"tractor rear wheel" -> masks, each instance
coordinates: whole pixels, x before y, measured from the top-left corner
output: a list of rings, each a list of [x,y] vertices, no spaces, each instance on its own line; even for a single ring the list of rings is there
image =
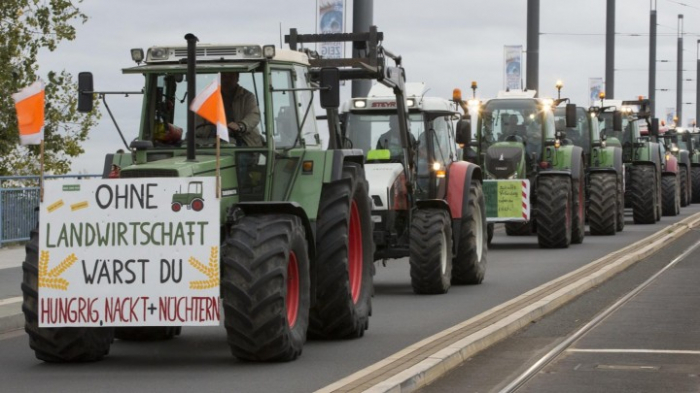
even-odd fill
[[[451,283],[452,261],[452,233],[450,216],[446,210],[433,208],[417,209],[412,218],[410,233],[410,246],[409,257],[411,281],[414,292],[418,294],[442,294],[448,291]]]
[[[569,246],[571,242],[572,228],[572,195],[571,178],[567,176],[545,175],[547,176],[539,176],[537,183],[537,198],[538,242],[541,248],[565,248]]]
[[[460,235],[457,247],[458,251],[452,262],[452,274],[451,283],[455,285],[474,284],[479,284],[483,281],[486,269],[488,247],[487,242],[488,232],[486,220],[486,210],[484,197],[480,183],[476,182],[472,182],[469,191],[469,201],[466,214],[468,215],[462,218],[461,223]]]
[[[368,194],[368,186],[362,167],[354,163],[346,163],[341,179],[324,186],[319,207],[316,244],[317,254],[316,263],[318,275],[316,294],[316,302],[310,313],[309,337],[329,339],[352,338],[361,337],[368,326],[373,286],[374,265],[373,254],[373,224],[371,218],[371,206]]]
[[[222,269],[221,288],[228,343],[234,356],[244,361],[290,361],[299,357],[306,339],[310,301],[310,270],[307,241],[303,224],[298,216],[282,214],[246,215],[231,227],[222,250]]]
[[[700,167],[691,167],[692,199],[692,203],[700,203]]]
[[[615,173],[601,172],[603,173],[593,173],[590,177],[590,197],[589,212],[588,216],[591,235],[613,235],[616,233],[618,213],[617,181],[617,177]]]
[[[159,341],[170,340],[181,333],[181,327],[165,326],[161,326],[157,327],[125,327],[115,328],[115,338],[127,341]]]
[[[585,176],[582,164],[578,179],[572,179],[572,235],[571,244],[580,244],[583,242],[585,235],[586,211],[585,200]]]
[[[663,194],[662,199],[663,216],[677,216],[680,212],[680,188],[677,175],[666,175],[662,177],[662,190]]]
[[[656,173],[654,167],[650,165],[636,165],[631,168],[630,191],[632,202],[634,224],[652,224],[656,222],[657,190],[655,186]]]
[[[110,347],[114,337],[114,329],[99,327],[59,327],[55,328],[39,327],[39,301],[38,297],[39,267],[39,234],[37,230],[32,230],[30,240],[26,247],[26,259],[22,265],[23,275],[23,281],[21,287],[23,295],[23,303],[22,308],[25,318],[25,330],[29,336],[29,344],[38,359],[48,362],[62,363],[67,362],[88,362],[100,360],[109,353]]]
[[[685,166],[679,166],[680,193],[680,206],[684,207],[688,206],[691,202],[689,186],[688,181],[688,168]]]

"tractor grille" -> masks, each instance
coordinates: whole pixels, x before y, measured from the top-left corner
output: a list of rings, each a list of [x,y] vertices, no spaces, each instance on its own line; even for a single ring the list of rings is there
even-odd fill
[[[125,170],[121,171],[120,176],[122,178],[143,178],[166,177],[178,177],[178,173],[176,170],[168,169],[134,169],[132,170]]]
[[[202,47],[196,49],[196,57],[214,57],[233,56],[237,55],[237,47],[221,48],[200,48]],[[178,48],[179,49],[174,49],[174,55],[178,57],[187,58],[187,48],[182,49]]]
[[[514,174],[522,158],[523,150],[519,147],[504,146],[502,147],[493,146],[488,149],[485,158],[485,165],[488,172],[498,178],[506,178]]]

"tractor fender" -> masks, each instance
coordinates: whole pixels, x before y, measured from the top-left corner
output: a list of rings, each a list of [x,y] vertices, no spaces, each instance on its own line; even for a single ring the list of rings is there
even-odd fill
[[[690,167],[690,156],[688,151],[686,150],[682,150],[680,151],[679,152],[679,157],[678,161],[679,165],[685,166],[686,167]]]
[[[315,301],[318,276],[317,271],[316,259],[315,234],[316,230],[315,223],[311,223],[304,209],[297,202],[241,202],[231,207],[227,212],[227,226],[232,224],[243,215],[248,214],[290,214],[299,217],[305,229],[310,265],[309,270],[311,289],[312,306]]]
[[[573,180],[578,180],[580,176],[585,171],[582,171],[582,165],[584,165],[583,158],[583,149],[578,146],[573,146],[572,152],[571,173]]]
[[[614,150],[613,156],[614,164],[615,171],[619,174],[623,173],[624,171],[622,155],[623,153],[621,148],[620,147],[616,147],[612,150]]]
[[[446,202],[450,211],[452,219],[453,244],[454,254],[457,256],[459,243],[456,239],[460,239],[460,235],[462,226],[462,221],[468,219],[467,215],[470,195],[469,189],[473,180],[482,181],[482,175],[481,168],[476,164],[464,161],[456,161],[449,165],[447,169],[447,191]]]
[[[449,206],[451,216],[453,220],[462,219],[466,212],[469,200],[469,188],[473,179],[481,181],[482,177],[481,169],[478,165],[468,162],[462,161],[452,162],[447,169],[447,192],[446,201]]]
[[[246,214],[291,214],[299,217],[303,223],[306,234],[310,261],[315,261],[316,250],[315,247],[315,231],[316,233],[315,223],[311,222],[302,206],[296,202],[241,202],[230,208],[227,214],[227,225],[238,219],[241,213]]]
[[[679,171],[678,165],[678,160],[675,156],[671,155],[670,154],[666,162],[663,173],[666,174],[677,174]]]
[[[340,149],[338,150],[334,150],[333,154],[332,163],[331,176],[329,180],[331,182],[342,179],[343,166],[346,161],[354,162],[364,167],[365,159],[364,152],[360,149]]]

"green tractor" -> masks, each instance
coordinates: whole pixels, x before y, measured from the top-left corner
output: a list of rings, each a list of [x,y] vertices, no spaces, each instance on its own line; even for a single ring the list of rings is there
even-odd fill
[[[653,140],[658,134],[658,127],[652,127],[649,109],[649,100],[645,99],[632,101],[602,99],[599,107],[594,108],[599,112],[600,125],[602,130],[602,139],[606,141],[608,146],[618,146],[622,148],[622,157],[624,165],[625,181],[625,207],[632,208],[634,224],[652,224],[658,221],[662,215],[662,178],[664,159],[660,145]],[[649,130],[649,135],[643,136],[640,125],[642,121]]]
[[[700,130],[697,128],[693,128],[684,133],[683,137],[687,145],[688,145],[691,159],[691,175],[692,203],[700,203]]]
[[[536,98],[536,91],[515,91],[499,92],[497,98],[481,103],[477,100],[463,101],[460,95],[456,97],[466,114],[478,116],[476,136],[471,149],[465,151],[465,158],[481,165],[485,172],[483,185],[487,208],[487,219],[490,224],[501,222],[505,223],[506,233],[511,236],[537,234],[539,246],[543,248],[566,248],[572,243],[581,243],[585,235],[585,168],[582,148],[571,144],[564,144],[564,133],[555,129],[554,108],[569,99],[556,100]],[[566,107],[566,126],[574,127],[576,119],[575,105],[569,103]]]
[[[693,139],[686,129],[678,127],[659,134],[659,140],[664,146],[667,152],[675,156],[678,161],[679,168],[680,192],[680,206],[683,207],[689,206],[693,199],[692,167],[693,163],[692,151],[694,153]],[[698,163],[698,170],[700,170],[700,163]]]
[[[622,150],[618,143],[611,143],[601,138],[597,111],[578,107],[576,111],[576,126],[572,128],[566,128],[564,144],[573,144],[583,149],[586,178],[586,196],[587,216],[591,235],[612,235],[624,229],[624,167],[622,163]],[[562,131],[565,127],[565,108],[555,108],[555,117],[557,129]]]
[[[340,65],[331,66],[303,52],[256,45],[199,45],[194,34],[186,35],[187,45],[151,47],[147,52],[131,50],[137,66],[122,70],[127,74],[137,75],[145,80],[139,133],[126,152],[107,156],[105,176],[126,179],[157,177],[214,177],[220,159],[221,199],[206,203],[220,203],[221,240],[220,267],[220,293],[228,344],[234,357],[248,361],[291,361],[298,357],[307,338],[344,339],[364,336],[371,310],[374,270],[371,205],[364,171],[364,152],[342,147],[338,121]],[[261,147],[222,143],[218,154],[216,134],[200,133],[195,124],[205,124],[188,109],[193,98],[221,72],[239,72],[239,83],[255,96],[260,112],[259,129],[264,140]],[[34,232],[28,247],[23,286],[25,319],[30,345],[39,359],[50,362],[73,362],[101,360],[108,353],[115,334],[115,327],[41,328],[37,321],[38,231]],[[385,65],[379,41],[384,37],[374,26],[371,33],[344,34],[340,39],[368,48],[368,59],[340,59],[372,67],[370,71],[343,77],[382,80],[398,70]],[[160,326],[116,327],[117,338],[138,340],[169,339],[179,333],[179,328]],[[323,147],[314,114],[314,91],[320,91],[320,105],[327,109],[329,121],[328,149]],[[93,94],[103,94],[93,90],[91,73],[79,75],[79,110],[92,111]],[[298,35],[292,30],[291,38],[298,41],[319,35]],[[186,139],[174,131],[186,127]]]

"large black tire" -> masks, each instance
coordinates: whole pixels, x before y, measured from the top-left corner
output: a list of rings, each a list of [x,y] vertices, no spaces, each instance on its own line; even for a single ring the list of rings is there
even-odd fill
[[[617,210],[616,229],[618,232],[624,230],[625,224],[625,203],[624,178],[622,174],[617,174]]]
[[[631,168],[630,191],[632,202],[634,224],[653,224],[656,222],[657,190],[655,183],[656,175],[654,166],[648,165],[636,165]]]
[[[538,229],[537,234],[540,247],[545,248],[565,248],[569,246],[571,242],[572,226],[572,195],[571,178],[567,176],[546,175],[544,176],[539,176],[537,183],[537,211]]]
[[[616,233],[618,213],[617,183],[617,175],[613,173],[602,172],[590,174],[590,201],[588,215],[590,231],[591,235],[613,235]]]
[[[410,244],[409,257],[411,281],[414,292],[418,294],[442,294],[448,291],[451,283],[452,261],[452,233],[450,216],[446,210],[433,208],[417,209],[413,215],[410,231]]]
[[[371,218],[371,204],[368,194],[368,186],[362,166],[352,163],[346,163],[342,179],[325,185],[322,191],[317,222],[317,267],[318,276],[316,294],[316,303],[310,312],[309,338],[337,339],[361,337],[368,326],[373,287],[374,259],[373,225]]]
[[[484,197],[480,182],[472,182],[469,191],[469,202],[466,214],[461,223],[460,236],[458,242],[458,252],[453,259],[452,266],[452,274],[451,283],[455,285],[470,285],[482,283],[485,275],[487,261],[488,241],[488,232],[486,220],[486,210]]]
[[[664,216],[677,216],[680,212],[680,188],[677,175],[664,175],[662,178],[662,211]]]
[[[679,168],[680,192],[680,206],[684,207],[688,206],[691,202],[691,198],[690,191],[688,181],[688,169],[686,166],[680,165]]]
[[[662,176],[660,171],[657,172],[656,181],[656,199],[655,203],[656,207],[656,220],[657,222],[661,220],[662,214],[662,183],[661,176]]]
[[[159,341],[170,340],[181,333],[181,327],[161,326],[157,327],[135,327],[115,328],[115,338],[127,341]]]
[[[582,164],[578,180],[572,178],[572,227],[571,244],[580,244],[583,242],[585,235],[586,211],[585,200],[585,176]]]
[[[292,214],[246,215],[232,226],[222,249],[222,270],[221,288],[225,318],[224,324],[232,354],[239,359],[249,361],[292,361],[300,355],[306,339],[310,301],[310,270],[307,241],[301,220]]]
[[[494,236],[495,228],[495,224],[493,223],[488,223],[487,226],[487,245],[491,245],[492,240]]]
[[[39,309],[38,298],[38,230],[31,231],[30,242],[26,246],[26,261],[22,264],[23,280],[21,287],[23,295],[23,303],[22,308],[25,318],[25,330],[29,336],[29,346],[35,351],[35,355],[38,359],[48,362],[62,363],[67,362],[88,362],[100,360],[109,353],[110,347],[114,337],[114,328],[83,327],[40,328],[38,316]]]
[[[691,167],[692,199],[692,203],[700,203],[700,167]]]
[[[513,222],[505,223],[505,231],[508,236],[529,236],[534,234],[533,227],[533,223],[532,219],[527,222]]]

